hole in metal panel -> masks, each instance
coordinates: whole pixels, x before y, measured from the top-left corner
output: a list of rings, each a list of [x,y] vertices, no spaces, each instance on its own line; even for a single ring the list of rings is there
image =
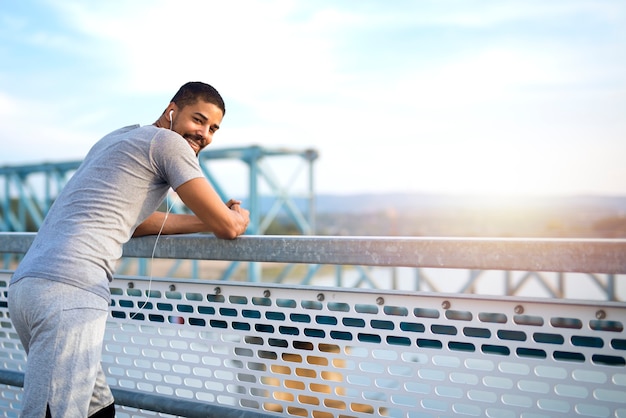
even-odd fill
[[[311,318],[310,316],[305,314],[291,313],[290,315],[290,319],[292,322],[305,323],[309,323],[311,322]]]
[[[334,344],[328,344],[320,343],[318,346],[319,351],[323,352],[334,353],[340,353],[340,351],[341,351],[339,346]]]
[[[383,308],[383,312],[388,315],[395,316],[408,316],[408,309],[404,307],[392,306],[386,306]]]
[[[370,323],[371,327],[375,329],[379,329],[392,330],[394,329],[394,324],[392,321],[380,320],[371,320]]]
[[[336,340],[340,340],[351,341],[353,337],[351,333],[350,332],[340,331],[331,331],[330,334],[331,338]]]
[[[596,348],[601,348],[604,346],[604,342],[601,338],[586,336],[579,336],[575,335],[571,337],[571,341],[574,346],[578,346]]]
[[[317,329],[305,328],[304,330],[304,334],[309,337],[320,338],[325,338],[325,331]]]
[[[285,314],[281,312],[277,312],[269,311],[265,313],[265,317],[270,320],[286,321],[285,320],[286,317]]]
[[[283,339],[269,338],[268,341],[269,345],[272,346],[281,347],[285,348],[288,347],[288,343],[287,341]]]
[[[417,343],[418,347],[424,348],[441,349],[442,345],[441,341],[437,340],[425,339],[417,339]]]
[[[611,366],[626,366],[626,361],[624,357],[613,356],[594,354],[592,357],[592,363],[599,364]]]
[[[469,337],[484,338],[490,338],[491,336],[491,332],[489,329],[481,328],[469,327],[465,327],[463,330],[464,335]]]
[[[202,301],[203,299],[203,295],[199,293],[193,292],[189,292],[185,294],[185,296],[186,300],[193,301]]]
[[[141,309],[145,309],[149,310],[153,309],[153,305],[151,302],[141,301],[137,303],[137,306]],[[193,312],[193,308],[192,310],[189,312]]]
[[[381,339],[380,335],[361,333],[360,332],[357,336],[358,340],[362,342],[369,343],[373,343],[380,344],[382,340]]]
[[[334,372],[326,371],[322,371],[321,374],[322,379],[331,381],[342,382],[343,380],[342,375],[338,373]]]
[[[450,341],[448,344],[448,348],[451,350],[456,351],[473,352],[476,350],[474,344],[464,342]]]
[[[504,346],[489,344],[483,344],[481,347],[481,351],[486,354],[490,354],[508,356],[510,355],[510,350],[508,347]]]
[[[166,292],[165,293],[165,297],[168,299],[182,300],[182,293],[174,291],[168,291]]]
[[[260,350],[258,352],[259,359],[260,358],[275,360],[277,359],[277,353],[272,351]]]
[[[148,320],[151,322],[165,322],[165,317],[162,315],[148,314]]]
[[[207,299],[209,302],[220,303],[224,303],[225,301],[225,300],[224,296],[220,294],[220,295],[209,294],[207,295]]]
[[[376,359],[387,360],[393,361],[397,359],[398,355],[398,353],[397,352],[392,350],[374,349],[373,351],[372,349],[372,357]]]
[[[472,313],[468,311],[448,310],[445,312],[445,316],[447,319],[454,320],[467,321],[471,321],[473,317]]]
[[[482,312],[478,314],[478,317],[481,322],[496,323],[506,323],[507,321],[507,316],[501,313],[492,313]]]
[[[521,357],[543,359],[547,358],[547,354],[544,350],[518,347],[516,350],[516,354]]]
[[[555,351],[553,354],[553,358],[558,361],[584,362],[585,358],[583,354],[582,353],[572,352],[559,351]]]
[[[502,340],[521,341],[526,341],[527,338],[525,333],[520,331],[504,330],[498,330],[497,333],[498,338]]]
[[[311,356],[307,356],[307,363],[312,364],[326,366],[328,365],[328,359],[324,357],[317,356],[313,356],[309,355]]]
[[[626,350],[626,340],[620,339],[612,339],[611,342],[611,347],[618,350]]]
[[[285,361],[295,362],[302,363],[302,358],[299,354],[287,353],[283,353],[282,355],[282,359]]]
[[[414,316],[418,317],[427,318],[437,319],[440,315],[438,310],[432,309],[420,308],[416,308],[413,310]]]
[[[203,306],[198,306],[198,313],[202,314],[206,314],[211,315],[215,314],[215,310],[213,307]]]
[[[331,316],[321,315],[317,315],[316,317],[316,321],[318,324],[325,325],[337,325],[337,318]]]
[[[233,296],[229,296],[229,302],[233,304],[238,304],[243,305],[248,304],[248,300],[247,297],[243,296],[231,295]]]
[[[355,308],[355,311],[359,313],[376,314],[379,312],[378,308],[376,305],[366,304],[356,304],[354,308]]]
[[[283,335],[299,335],[299,329],[296,327],[283,326],[279,326],[279,333]]]
[[[142,292],[140,289],[130,288],[126,290],[128,296],[142,296]]]
[[[132,301],[126,300],[119,300],[119,306],[121,307],[130,308],[134,307],[134,303]]]
[[[252,300],[252,304],[258,306],[271,306],[271,302],[272,303],[270,298],[262,297],[253,297]]]
[[[400,325],[400,329],[403,331],[418,332],[422,333],[425,332],[425,326],[422,324],[417,323],[401,322]]]
[[[229,326],[228,325],[226,321],[216,320],[210,320],[209,323],[211,327],[216,328],[220,328],[225,329]]]
[[[243,310],[242,311],[242,316],[246,318],[252,318],[259,319],[261,318],[261,314],[260,312],[256,310],[251,310],[245,309]]]
[[[387,336],[386,340],[389,345],[412,346],[411,345],[411,341],[409,338],[405,337],[391,336]]]
[[[238,313],[236,309],[230,308],[226,308],[222,307],[220,308],[219,309],[219,314],[222,316],[233,317],[237,317],[238,315]]]
[[[255,330],[259,332],[268,333],[274,333],[274,328],[272,325],[266,324],[255,324]]]
[[[542,326],[544,325],[544,321],[542,317],[537,316],[525,315],[515,315],[513,319],[516,324],[521,325],[538,326]]]
[[[173,311],[173,305],[169,303],[157,303],[156,305],[158,310],[161,311]]]
[[[295,300],[291,299],[280,299],[280,298],[276,300],[276,302],[277,306],[287,308],[296,308],[297,306],[297,304]]]
[[[623,323],[619,321],[599,320],[591,320],[590,325],[591,329],[599,331],[622,332],[624,329]]]
[[[357,318],[343,318],[342,321],[343,325],[351,327],[355,327],[364,328],[365,326],[365,322],[363,319]]]
[[[244,340],[247,344],[260,345],[264,345],[264,339],[260,337],[254,336],[245,336]]]
[[[312,351],[314,349],[314,345],[311,343],[307,341],[293,341],[293,346],[295,349]]]
[[[177,310],[178,312],[191,313],[194,311],[193,306],[185,304],[178,304],[177,306]]]
[[[350,308],[349,304],[345,303],[337,302],[330,302],[326,305],[330,311],[345,312],[349,312]]]
[[[550,324],[554,327],[558,328],[577,329],[582,329],[582,321],[576,318],[554,317],[550,319]]]
[[[431,326],[431,331],[433,334],[448,335],[457,335],[457,331],[456,327],[452,326],[434,324],[432,325]]]
[[[305,309],[316,310],[321,310],[323,309],[323,305],[321,302],[308,300],[302,300],[301,303],[301,307]]]
[[[251,327],[249,323],[247,323],[235,321],[232,324],[233,329],[238,330],[246,331],[250,331]]]
[[[564,337],[558,334],[544,333],[534,333],[533,336],[534,341],[538,343],[555,344],[560,345],[564,344]]]

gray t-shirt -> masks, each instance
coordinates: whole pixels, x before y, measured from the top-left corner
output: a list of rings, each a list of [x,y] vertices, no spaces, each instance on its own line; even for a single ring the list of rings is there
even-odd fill
[[[121,257],[123,244],[129,240],[136,227],[158,208],[165,198],[170,187],[176,189],[189,180],[204,176],[192,148],[178,133],[150,125],[142,127],[135,125],[115,130],[96,143],[87,155],[79,168],[66,185],[50,209],[32,245],[13,275],[11,284],[25,277],[36,277],[63,282],[92,292],[110,301],[108,282],[112,280],[117,260]]]

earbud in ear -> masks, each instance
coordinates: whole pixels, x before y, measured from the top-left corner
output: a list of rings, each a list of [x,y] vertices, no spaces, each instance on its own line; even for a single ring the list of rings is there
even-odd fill
[[[170,110],[169,114],[170,122],[172,119],[172,115],[173,117],[174,110]]]

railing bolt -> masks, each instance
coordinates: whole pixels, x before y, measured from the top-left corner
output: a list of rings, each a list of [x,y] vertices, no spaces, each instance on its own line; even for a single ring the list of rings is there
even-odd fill
[[[172,292],[174,292],[176,290],[176,286],[174,284],[170,284],[169,286],[169,290]]]
[[[385,302],[383,297],[378,297],[376,300],[377,305],[383,305],[384,303]]]
[[[221,294],[221,288],[219,287],[215,287],[214,291],[215,295],[217,295]]]
[[[268,290],[264,290],[263,295],[265,298],[269,298],[271,296],[271,292]]]
[[[134,287],[134,283],[133,282],[129,282],[128,284],[128,288],[131,289],[135,288]]]
[[[598,310],[595,315],[597,319],[605,319],[606,317],[606,312],[603,310]]]
[[[442,306],[443,309],[449,309],[451,307],[451,303],[450,302],[446,300],[447,301],[443,301],[441,306]]]
[[[524,313],[524,307],[521,305],[517,305],[516,307],[515,305],[514,311],[516,314],[520,314]]]
[[[324,301],[325,297],[324,298],[324,294],[320,293],[317,296],[317,300],[321,302],[322,301]]]

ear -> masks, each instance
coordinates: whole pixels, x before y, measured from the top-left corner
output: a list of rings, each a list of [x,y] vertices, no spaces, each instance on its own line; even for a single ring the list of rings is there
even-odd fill
[[[178,106],[173,102],[171,102],[167,107],[165,110],[164,114],[168,115],[167,116],[167,119],[170,123],[172,120],[172,116],[178,112]]]

